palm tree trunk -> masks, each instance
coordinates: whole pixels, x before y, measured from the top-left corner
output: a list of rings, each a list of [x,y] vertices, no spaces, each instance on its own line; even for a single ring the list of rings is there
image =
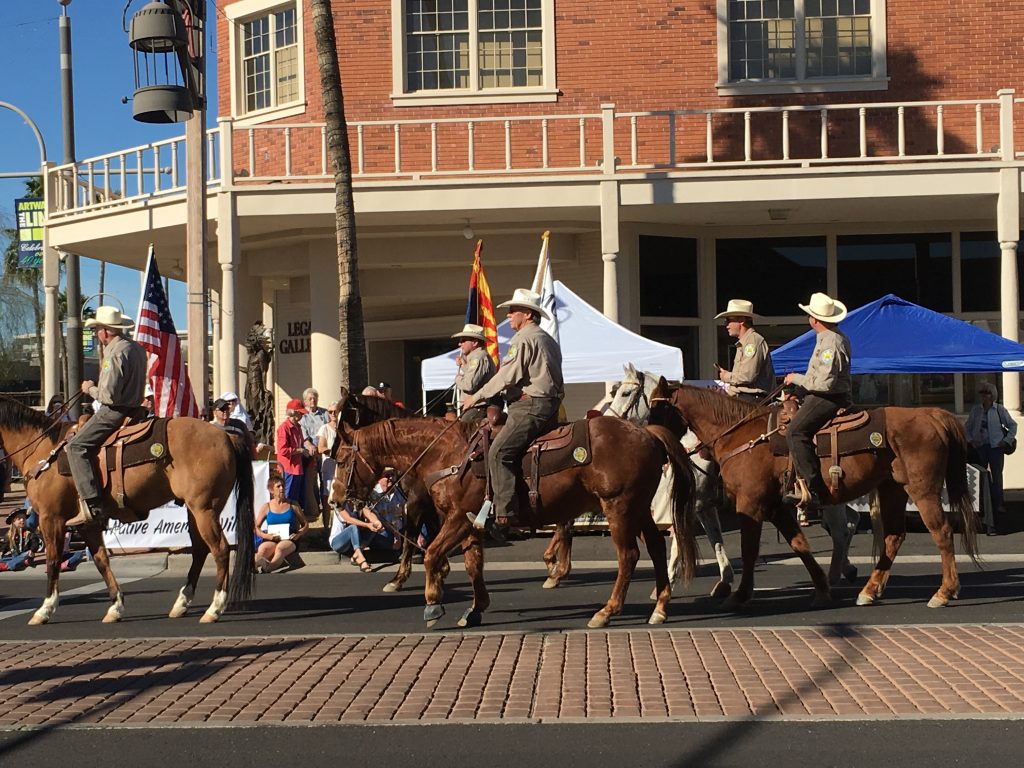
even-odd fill
[[[361,298],[359,287],[355,217],[350,154],[331,0],[311,0],[312,17],[325,116],[328,154],[335,181],[335,206],[339,296],[339,329],[341,380],[342,386],[359,391],[368,381],[368,375]]]

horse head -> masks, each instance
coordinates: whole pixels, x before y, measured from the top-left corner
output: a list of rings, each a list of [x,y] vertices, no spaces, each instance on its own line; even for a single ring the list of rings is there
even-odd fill
[[[679,388],[669,384],[662,375],[653,386],[649,395],[649,415],[648,424],[665,426],[680,438],[688,432],[690,428],[689,422],[680,409],[676,406],[674,395]]]
[[[368,500],[379,475],[379,471],[372,466],[368,458],[360,448],[360,430],[353,429],[346,423],[340,422],[332,452],[337,465],[328,501],[332,507],[341,505],[350,500]]]
[[[648,423],[651,411],[650,394],[656,385],[656,380],[654,374],[637,370],[631,362],[624,369],[625,375],[617,389],[608,408],[610,414],[641,425]]]

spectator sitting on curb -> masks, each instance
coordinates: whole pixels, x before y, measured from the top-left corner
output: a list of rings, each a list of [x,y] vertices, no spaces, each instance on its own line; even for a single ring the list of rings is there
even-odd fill
[[[21,570],[34,563],[34,558],[43,548],[43,542],[37,534],[27,529],[26,525],[27,513],[25,509],[20,508],[11,512],[6,518],[6,522],[9,527],[5,538],[0,556],[0,571],[10,571]]]

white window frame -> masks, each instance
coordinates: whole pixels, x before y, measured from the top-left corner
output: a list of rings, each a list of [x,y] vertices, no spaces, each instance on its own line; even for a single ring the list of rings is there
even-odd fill
[[[305,55],[303,25],[303,0],[239,0],[222,9],[229,23],[230,83],[230,113],[236,125],[249,125],[304,114],[307,106],[305,89],[304,68]],[[250,20],[294,6],[296,23],[296,41],[298,56],[298,97],[295,101],[258,110],[245,111],[244,69],[242,58],[242,25]]]
[[[796,0],[797,78],[733,81],[729,80],[729,35],[728,0],[717,0],[717,37],[718,81],[716,85],[719,96],[732,96],[887,90],[889,81],[887,74],[886,0],[872,0],[871,8],[872,60],[872,74],[866,76],[844,77],[824,77],[806,78],[805,73],[806,63],[804,29],[804,0]]]
[[[543,86],[479,89],[479,66],[478,53],[475,47],[477,20],[475,5],[476,0],[469,0],[474,6],[469,12],[470,36],[470,87],[465,89],[451,89],[411,92],[406,91],[406,5],[404,0],[391,0],[392,28],[392,69],[393,79],[391,99],[394,106],[437,106],[467,104],[493,104],[547,102],[555,102],[560,94],[555,84],[555,0],[542,0],[543,48]]]

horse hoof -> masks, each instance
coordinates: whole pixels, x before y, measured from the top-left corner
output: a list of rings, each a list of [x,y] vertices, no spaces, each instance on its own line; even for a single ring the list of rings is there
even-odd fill
[[[101,623],[116,623],[120,621],[122,617],[116,613],[112,613],[108,611],[104,616]]]
[[[548,577],[542,585],[544,589],[550,589],[557,588],[560,583],[560,579],[552,577]]]
[[[442,604],[431,604],[424,607],[423,619],[428,623],[428,626],[432,626],[444,615],[445,611]]]
[[[862,592],[858,594],[856,602],[856,606],[866,606],[875,604],[876,598],[868,592]]]
[[[458,626],[463,628],[480,626],[482,622],[482,612],[481,612],[469,607],[462,615],[457,622]]]
[[[847,582],[852,582],[856,580],[858,576],[858,571],[856,567],[852,565],[847,568],[843,570],[843,578],[845,578]]]
[[[927,603],[927,607],[932,608],[940,608],[945,607],[949,604],[949,600],[938,595],[934,595]]]
[[[648,625],[658,625],[663,624],[666,620],[666,614],[659,611],[654,611],[648,621]]]
[[[658,592],[656,587],[654,588],[653,588],[649,596],[649,599],[653,601],[658,599]]]
[[[731,585],[723,581],[718,581],[710,593],[711,598],[721,599],[723,600],[731,594],[732,590]]]
[[[168,614],[168,618],[180,618],[186,615],[187,611],[187,607],[183,606],[174,606]]]
[[[200,620],[200,623],[214,623],[218,621],[219,617],[218,615],[208,613],[204,613]]]
[[[390,593],[397,592],[400,586],[393,582],[387,582],[381,590],[386,593]]]
[[[833,602],[830,594],[824,593],[826,594],[816,594],[811,603],[811,609],[817,609],[826,608],[832,606]]]
[[[588,628],[594,629],[606,627],[609,623],[609,617],[599,613],[595,614],[587,624]]]
[[[48,619],[37,614],[34,614],[30,619],[28,623],[30,626],[34,626],[43,625],[47,623]]]

